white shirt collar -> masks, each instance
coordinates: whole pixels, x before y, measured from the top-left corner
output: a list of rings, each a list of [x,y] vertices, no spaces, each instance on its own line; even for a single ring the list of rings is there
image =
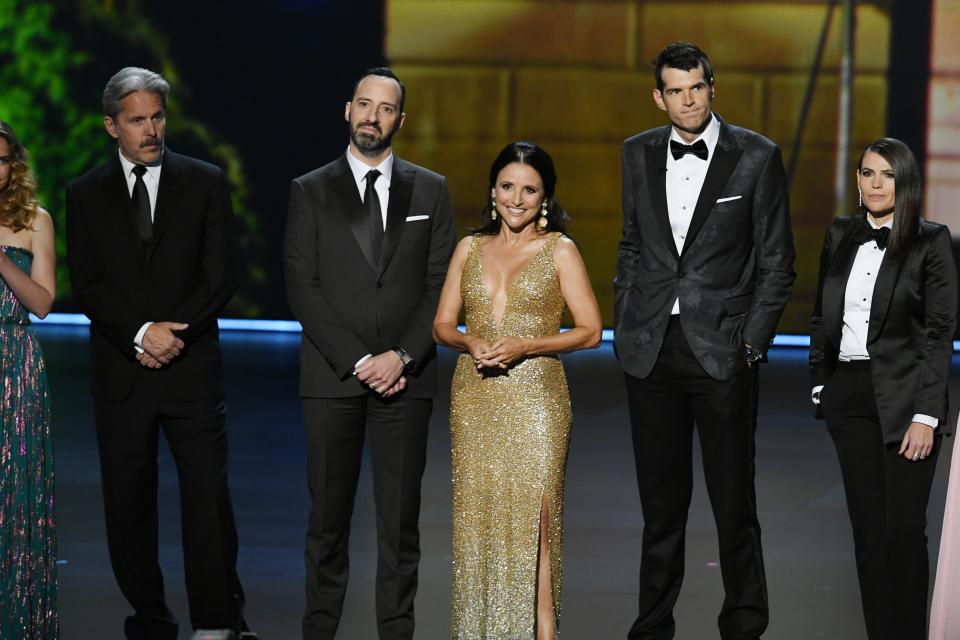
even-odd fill
[[[877,226],[873,221],[869,215],[864,215],[871,228],[876,229],[883,227],[890,228],[892,231],[893,221],[892,216],[887,222],[880,226]]]
[[[366,175],[372,169],[380,170],[381,176],[376,182],[377,186],[390,184],[394,159],[392,151],[388,155],[381,163],[374,167],[367,165],[355,157],[348,146],[346,155],[348,163],[356,181],[359,184],[364,184]]]
[[[720,123],[715,114],[711,113],[711,120],[705,129],[696,139],[689,143],[682,138],[675,127],[671,126],[670,140],[674,140],[685,145],[694,143],[702,139],[708,148],[709,154],[708,159],[711,159],[719,137],[720,127]]]
[[[119,158],[124,172],[124,176],[129,179],[136,164],[131,161],[118,149]],[[161,173],[162,155],[161,151],[161,162],[154,165],[146,165],[146,174],[150,176],[154,180],[158,181]]]

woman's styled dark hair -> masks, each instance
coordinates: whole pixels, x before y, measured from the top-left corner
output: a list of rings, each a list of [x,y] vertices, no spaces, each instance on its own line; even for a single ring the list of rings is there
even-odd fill
[[[896,252],[907,250],[919,233],[919,223],[921,215],[922,197],[922,185],[919,166],[913,153],[904,142],[893,138],[881,138],[868,144],[861,155],[858,167],[858,175],[862,167],[864,158],[867,153],[874,152],[881,156],[889,163],[894,175],[895,187],[895,198],[893,224],[888,246],[891,251]],[[861,210],[865,213],[866,209],[861,203]]]
[[[547,225],[542,230],[543,232],[556,231],[566,234],[566,228],[570,218],[557,201],[555,195],[557,177],[553,162],[549,154],[541,147],[533,143],[524,141],[514,141],[504,147],[491,165],[489,177],[487,204],[483,211],[485,223],[482,227],[475,229],[475,233],[490,235],[499,233],[502,221],[499,215],[492,219],[493,206],[489,201],[489,194],[495,187],[496,181],[502,169],[511,163],[528,164],[539,174],[544,186],[544,198],[547,205]]]

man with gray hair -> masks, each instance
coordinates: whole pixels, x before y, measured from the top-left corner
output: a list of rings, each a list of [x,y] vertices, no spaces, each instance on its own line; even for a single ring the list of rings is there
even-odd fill
[[[225,173],[213,165],[174,153],[164,147],[168,84],[158,73],[128,66],[109,79],[103,94],[104,126],[118,144],[118,155],[74,181],[67,189],[67,238],[69,267],[75,301],[91,321],[92,380],[110,560],[121,591],[135,610],[124,622],[127,639],[175,640],[179,622],[166,604],[158,557],[157,462],[158,435],[161,428],[173,454],[179,478],[185,575],[192,628],[224,630],[218,637],[228,638],[242,616],[243,592],[235,569],[238,543],[227,479],[226,425],[217,318],[237,286],[230,193]]]

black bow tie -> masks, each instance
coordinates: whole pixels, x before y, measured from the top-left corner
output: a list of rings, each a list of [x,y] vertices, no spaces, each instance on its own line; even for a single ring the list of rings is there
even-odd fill
[[[708,149],[706,143],[701,139],[691,145],[686,145],[674,140],[670,140],[670,149],[674,159],[679,160],[686,154],[691,154],[705,161],[708,159]]]
[[[880,249],[886,249],[891,231],[889,227],[873,228],[865,223],[864,228],[859,235],[858,240],[858,244],[863,244],[874,240]]]

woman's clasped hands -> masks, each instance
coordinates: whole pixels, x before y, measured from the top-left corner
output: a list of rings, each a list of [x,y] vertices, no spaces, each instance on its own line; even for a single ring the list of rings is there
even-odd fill
[[[493,344],[478,338],[473,337],[468,343],[469,352],[477,369],[481,370],[487,368],[506,369],[512,366],[528,355],[530,355],[530,346],[531,342],[529,339],[512,336],[499,337]]]

